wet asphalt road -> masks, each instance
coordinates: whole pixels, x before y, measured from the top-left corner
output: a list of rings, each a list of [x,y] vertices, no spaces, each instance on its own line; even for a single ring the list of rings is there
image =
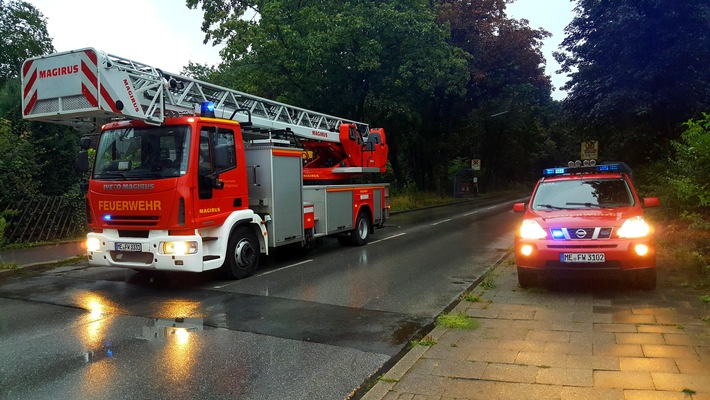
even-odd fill
[[[400,353],[443,310],[510,250],[517,216],[512,213],[512,201],[479,201],[393,216],[363,247],[340,247],[335,240],[326,240],[323,245],[310,251],[279,251],[262,266],[255,276],[238,281],[224,280],[218,272],[201,274],[149,274],[110,268],[89,268],[84,262],[0,282],[0,399],[194,399],[343,399],[357,392],[359,386]]]

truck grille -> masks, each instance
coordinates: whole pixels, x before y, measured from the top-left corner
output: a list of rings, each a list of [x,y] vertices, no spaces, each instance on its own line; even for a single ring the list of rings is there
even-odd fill
[[[105,221],[106,225],[111,226],[135,226],[148,227],[157,226],[159,222],[160,216],[112,216],[111,220]]]

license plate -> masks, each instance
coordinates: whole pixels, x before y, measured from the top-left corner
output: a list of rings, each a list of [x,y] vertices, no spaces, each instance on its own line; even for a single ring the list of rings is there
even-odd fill
[[[142,247],[140,243],[115,243],[115,250],[117,251],[132,252],[140,252],[142,251]]]
[[[605,253],[561,253],[560,256],[560,261],[564,263],[598,263],[605,262]]]

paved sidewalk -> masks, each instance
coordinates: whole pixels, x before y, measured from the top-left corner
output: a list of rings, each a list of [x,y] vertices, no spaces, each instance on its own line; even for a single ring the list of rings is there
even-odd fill
[[[599,287],[584,291],[528,289],[518,288],[515,267],[508,260],[494,269],[488,279],[470,293],[480,298],[479,302],[461,301],[450,313],[463,313],[476,319],[480,324],[477,330],[462,330],[436,327],[426,339],[437,341],[432,347],[415,346],[363,396],[363,400],[461,399],[710,399],[710,306],[700,301],[698,293],[689,288],[661,288],[648,292]]]
[[[0,269],[0,277],[6,275],[10,275],[20,270],[35,267],[40,267],[47,264],[51,264],[63,261],[78,256],[82,256],[86,254],[86,250],[83,241],[76,241],[32,247],[28,248],[7,250],[0,251],[0,263],[6,265],[12,265],[17,269]]]

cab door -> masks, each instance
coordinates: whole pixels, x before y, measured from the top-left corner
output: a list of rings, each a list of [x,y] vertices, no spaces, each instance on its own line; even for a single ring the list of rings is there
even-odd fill
[[[197,192],[194,214],[200,227],[222,224],[232,211],[246,208],[248,204],[248,199],[243,145],[238,126],[221,126],[217,124],[203,124],[200,128],[200,135],[197,158],[197,180],[196,184]]]

